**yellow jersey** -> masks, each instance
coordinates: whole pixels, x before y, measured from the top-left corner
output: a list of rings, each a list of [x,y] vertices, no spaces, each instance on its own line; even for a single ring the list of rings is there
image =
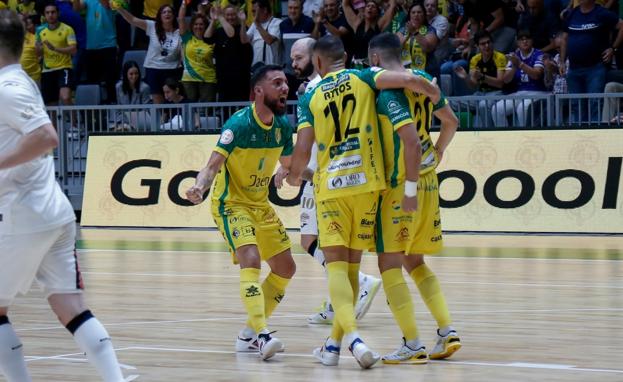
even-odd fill
[[[144,0],[144,6],[143,15],[151,19],[155,19],[158,11],[161,6],[165,5],[169,5],[173,7],[173,0]]]
[[[22,54],[20,59],[20,63],[23,69],[35,82],[39,82],[41,77],[41,67],[38,55],[37,56],[35,40],[36,38],[34,34],[26,32]]]
[[[35,1],[31,1],[27,4],[19,0],[8,0],[8,8],[20,14],[30,15],[34,15],[36,14],[35,5]]]
[[[293,148],[293,130],[286,116],[274,116],[272,125],[268,126],[263,123],[256,114],[255,103],[235,113],[223,126],[221,136],[214,151],[226,156],[226,161],[216,176],[212,196],[212,203],[219,206],[220,213],[224,213],[228,204],[240,204],[252,207],[268,207],[268,187],[280,156],[291,156]]]
[[[402,127],[412,122],[417,128],[422,147],[422,160],[419,174],[423,175],[435,169],[438,164],[438,157],[429,133],[432,124],[433,112],[448,104],[447,99],[442,95],[440,100],[436,105],[426,96],[407,90],[390,89],[381,91],[377,99],[377,109],[381,126],[386,180],[390,188],[396,188],[404,182],[406,174],[404,162],[404,146],[397,132]],[[416,75],[432,80],[431,76],[425,72],[418,70],[410,70]]]
[[[59,23],[58,27],[54,30],[50,30],[47,24],[39,28],[36,33],[36,41],[39,42],[49,41],[54,47],[61,48],[65,48],[76,44],[76,39],[74,31],[71,27],[63,23]],[[72,69],[72,56],[68,52],[67,54],[56,52],[51,50],[43,43],[43,73],[61,69]]]
[[[182,81],[216,83],[216,68],[213,60],[214,44],[208,44],[202,39],[198,39],[192,32],[188,31],[182,36],[184,73],[183,71]]]
[[[378,68],[361,70],[344,69],[327,74],[312,91],[304,95],[299,101],[298,113],[299,129],[313,127],[318,148],[318,168],[314,180],[315,194],[318,202],[329,199],[341,198],[363,193],[385,189],[385,176],[382,161],[382,151],[375,102],[376,78],[383,71]]]

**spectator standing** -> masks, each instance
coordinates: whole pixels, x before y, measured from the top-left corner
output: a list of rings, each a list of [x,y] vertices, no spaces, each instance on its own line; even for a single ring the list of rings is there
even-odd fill
[[[313,38],[318,39],[326,34],[330,34],[340,38],[342,41],[347,53],[347,64],[353,56],[354,40],[354,32],[348,23],[343,13],[341,13],[338,0],[324,0],[323,7],[320,12],[313,17],[315,25],[312,35]]]
[[[434,64],[434,58],[432,53],[439,42],[435,30],[428,23],[424,6],[422,3],[414,3],[409,9],[409,18],[406,24],[397,34],[403,48],[403,66],[413,69],[425,70],[434,77],[439,75],[439,66]]]
[[[532,96],[545,94],[546,90],[543,79],[544,72],[543,57],[543,53],[539,50],[533,47],[533,40],[529,30],[522,30],[517,35],[517,42],[518,48],[515,52],[508,55],[508,59],[507,69],[504,75],[504,81],[506,84],[513,82],[517,84],[517,91],[511,95],[523,96],[523,100],[513,99],[506,99],[498,101],[492,108],[492,114],[495,127],[508,127],[508,116],[516,112],[518,126],[523,127],[527,126],[528,110],[533,101]]]
[[[73,71],[72,56],[76,54],[77,49],[76,42],[76,38],[73,29],[69,26],[59,21],[58,6],[54,3],[45,4],[44,14],[46,25],[37,30],[36,37],[36,47],[38,55],[43,57],[43,65],[41,81],[42,95],[46,105],[56,105],[60,99],[63,105],[72,105],[71,91],[75,88]]]
[[[214,44],[209,44],[204,40],[204,36],[208,28],[214,30],[218,17],[218,7],[211,7],[210,11],[211,19],[208,27],[208,22],[205,16],[201,13],[195,13],[190,20],[190,30],[186,22],[186,5],[185,0],[182,0],[179,11],[178,16],[179,29],[182,40],[182,53],[184,69],[182,78],[182,82],[187,98],[191,102],[216,102],[217,87],[216,70],[213,57],[214,51]]]
[[[350,0],[342,0],[342,8],[348,24],[354,32],[354,45],[352,61],[352,67],[360,69],[364,67],[368,57],[368,46],[371,39],[389,26],[393,17],[396,6],[395,0],[389,0],[390,4],[385,13],[381,17],[380,8],[376,0],[369,0],[365,1],[365,6],[357,15]]]
[[[439,7],[438,0],[426,0],[424,4],[426,11],[426,16],[429,24],[434,30],[439,41],[439,42],[433,53],[434,53],[436,63],[439,64],[445,62],[450,56],[453,49],[449,39],[449,22],[446,17],[439,13]]]
[[[518,24],[518,30],[529,30],[534,41],[534,47],[540,50],[544,53],[548,53],[554,50],[554,37],[559,29],[559,24],[556,15],[548,14],[545,7],[544,0],[527,0],[527,9],[521,13]]]
[[[283,20],[279,26],[280,30],[280,39],[283,44],[283,49],[282,56],[286,64],[286,72],[292,73],[291,64],[290,51],[293,43],[300,38],[308,37],[312,32],[314,28],[314,23],[311,18],[302,13],[301,0],[288,0],[288,16]]]
[[[181,47],[182,43],[177,20],[174,15],[173,8],[169,5],[162,5],[156,16],[156,21],[139,19],[134,16],[122,8],[118,10],[125,20],[136,27],[146,31],[149,38],[149,44],[144,64],[146,81],[150,88],[153,101],[156,105],[164,102],[162,87],[167,78],[174,78],[179,79],[182,74],[180,69],[181,57]]]
[[[77,46],[77,52],[72,56],[74,80],[76,84],[82,82],[85,78],[85,63],[87,35],[86,23],[80,14],[73,9],[72,0],[56,0],[59,16],[59,21],[69,26],[74,30]]]
[[[37,53],[36,44],[36,38],[35,34],[36,26],[40,18],[39,16],[32,16],[22,15],[22,20],[26,29],[24,44],[20,61],[20,63],[23,69],[30,77],[34,81],[40,86],[41,78],[41,66],[39,57]]]
[[[219,101],[224,102],[244,101],[249,99],[250,68],[253,54],[246,32],[246,13],[242,11],[238,12],[234,6],[228,5],[223,10],[219,18],[220,27],[213,31],[209,29],[206,34],[207,42],[214,44],[214,54],[216,65],[218,96]]]
[[[511,51],[515,38],[515,30],[505,25],[504,6],[502,0],[456,0],[464,7],[464,17],[468,19],[471,26],[472,34],[483,28],[491,34],[493,41],[493,48],[499,52],[506,53]]]
[[[491,35],[485,30],[481,30],[475,34],[474,40],[479,48],[480,52],[470,59],[469,75],[462,66],[457,66],[455,70],[456,76],[460,79],[466,82],[469,87],[476,90],[473,96],[486,96],[501,95],[504,84],[503,78],[507,64],[507,60],[503,53],[494,50]],[[489,110],[492,103],[489,99],[464,103],[462,101],[460,109],[467,106],[471,112],[477,108],[477,120],[474,124],[481,127],[488,127],[492,125],[490,118]]]
[[[257,63],[272,64],[281,64],[280,49],[280,28],[281,20],[273,16],[270,0],[253,0],[254,21],[246,33],[251,43],[253,50],[253,58],[252,65]]]
[[[114,103],[116,94],[115,87],[115,83],[118,78],[117,53],[117,41],[115,21],[115,13],[111,8],[108,0],[74,0],[73,4],[74,10],[79,12],[86,9],[86,49],[85,58],[87,81],[88,83],[100,85],[103,81],[105,84],[107,99],[107,103]]]

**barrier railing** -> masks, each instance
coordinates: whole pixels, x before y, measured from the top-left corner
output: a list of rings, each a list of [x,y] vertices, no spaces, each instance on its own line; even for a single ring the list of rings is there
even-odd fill
[[[170,104],[74,106],[63,106],[49,107],[48,112],[59,133],[61,140],[55,156],[59,181],[75,208],[80,209],[82,198],[89,134],[122,134],[176,132],[218,133],[229,117],[250,102],[229,102],[225,103]],[[619,93],[585,94],[564,95],[538,94],[526,96],[514,95],[449,97],[449,101],[460,120],[460,129],[467,130],[509,129],[539,129],[565,126],[576,127],[598,126],[621,127],[623,119],[623,94]],[[296,101],[288,101],[286,114],[292,125],[296,124]],[[432,129],[439,129],[439,121],[435,120]]]

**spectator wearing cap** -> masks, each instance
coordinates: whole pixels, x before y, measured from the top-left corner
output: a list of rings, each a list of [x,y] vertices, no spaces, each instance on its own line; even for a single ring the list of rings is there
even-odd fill
[[[623,21],[614,13],[600,6],[595,4],[595,0],[581,0],[579,6],[569,11],[563,22],[563,32],[561,47],[561,63],[569,58],[569,70],[567,74],[567,81],[569,93],[602,93],[606,82],[606,67],[611,61],[615,52],[623,43]],[[583,102],[573,102],[571,106],[571,123],[599,122],[599,103],[597,99],[590,99],[589,103]],[[615,28],[619,29],[616,38],[612,43],[611,35]],[[561,74],[565,75],[565,67],[561,65]]]
[[[247,31],[247,35],[251,43],[253,50],[253,58],[252,65],[257,63],[272,64],[281,64],[280,49],[280,25],[282,21],[280,19],[273,17],[271,2],[268,0],[254,0],[253,5],[254,21]]]
[[[145,73],[145,79],[151,90],[152,99],[155,104],[159,104],[164,102],[164,98],[162,90],[165,80],[169,78],[179,79],[182,75],[181,60],[181,50],[182,42],[176,17],[175,17],[173,8],[169,5],[162,5],[158,11],[155,21],[142,19],[137,18],[121,7],[118,11],[126,21],[136,27],[146,31],[149,40],[149,44],[144,63]]]
[[[522,96],[524,99],[504,99],[497,102],[492,108],[492,115],[495,127],[508,127],[508,116],[516,112],[516,118],[517,126],[523,127],[527,125],[528,113],[529,108],[533,101],[532,96],[547,94],[543,78],[544,76],[543,53],[539,50],[533,47],[533,40],[529,30],[521,30],[517,35],[517,43],[518,47],[515,52],[508,55],[508,63],[503,78],[505,84],[516,83],[517,91],[511,95]]]
[[[228,5],[223,9],[219,18],[220,27],[213,31],[209,29],[206,34],[207,42],[214,45],[214,55],[216,63],[216,68],[218,92],[218,97],[220,102],[244,101],[248,100],[250,84],[250,69],[253,54],[246,31],[246,13],[242,11],[238,12],[234,6]]]
[[[79,12],[86,9],[86,48],[85,55],[86,77],[87,83],[96,84],[105,83],[108,103],[114,103],[116,97],[115,85],[118,78],[117,62],[117,48],[115,18],[115,13],[111,8],[108,0],[73,0],[73,6],[75,11]]]

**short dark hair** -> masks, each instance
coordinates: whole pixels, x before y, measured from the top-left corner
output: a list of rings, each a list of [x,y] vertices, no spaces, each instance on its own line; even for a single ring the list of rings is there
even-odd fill
[[[283,71],[283,67],[279,65],[270,64],[266,65],[256,65],[251,75],[250,85],[252,90],[259,82],[265,79],[268,73],[272,71]]]
[[[21,57],[25,36],[25,29],[21,19],[15,11],[4,9],[0,11],[0,50],[13,59],[18,59]]]
[[[269,12],[272,12],[272,8],[271,4],[269,0],[253,0],[252,3],[257,3],[260,9],[265,9]]]
[[[402,49],[399,38],[395,34],[387,32],[382,33],[377,35],[370,40],[369,46],[369,50],[373,50],[383,58],[383,60],[396,61],[400,61]]]
[[[313,52],[333,60],[336,61],[340,59],[343,59],[345,51],[344,45],[341,39],[332,35],[326,35],[316,41],[313,48]]]
[[[173,90],[178,92],[178,94],[185,98],[186,98],[186,94],[184,88],[181,83],[178,79],[171,77],[167,77],[169,78],[166,78],[164,83],[163,86],[166,86]]]
[[[46,8],[50,6],[52,6],[56,8],[57,12],[59,11],[58,6],[55,1],[50,1],[48,0],[43,3],[42,13],[44,13]]]
[[[533,38],[532,35],[531,31],[528,29],[521,29],[523,30],[519,30],[516,36],[516,39],[519,40],[525,37],[532,39]]]
[[[480,40],[484,38],[488,38],[492,40],[491,34],[485,29],[479,29],[475,34],[473,39],[475,44],[478,45]]]

